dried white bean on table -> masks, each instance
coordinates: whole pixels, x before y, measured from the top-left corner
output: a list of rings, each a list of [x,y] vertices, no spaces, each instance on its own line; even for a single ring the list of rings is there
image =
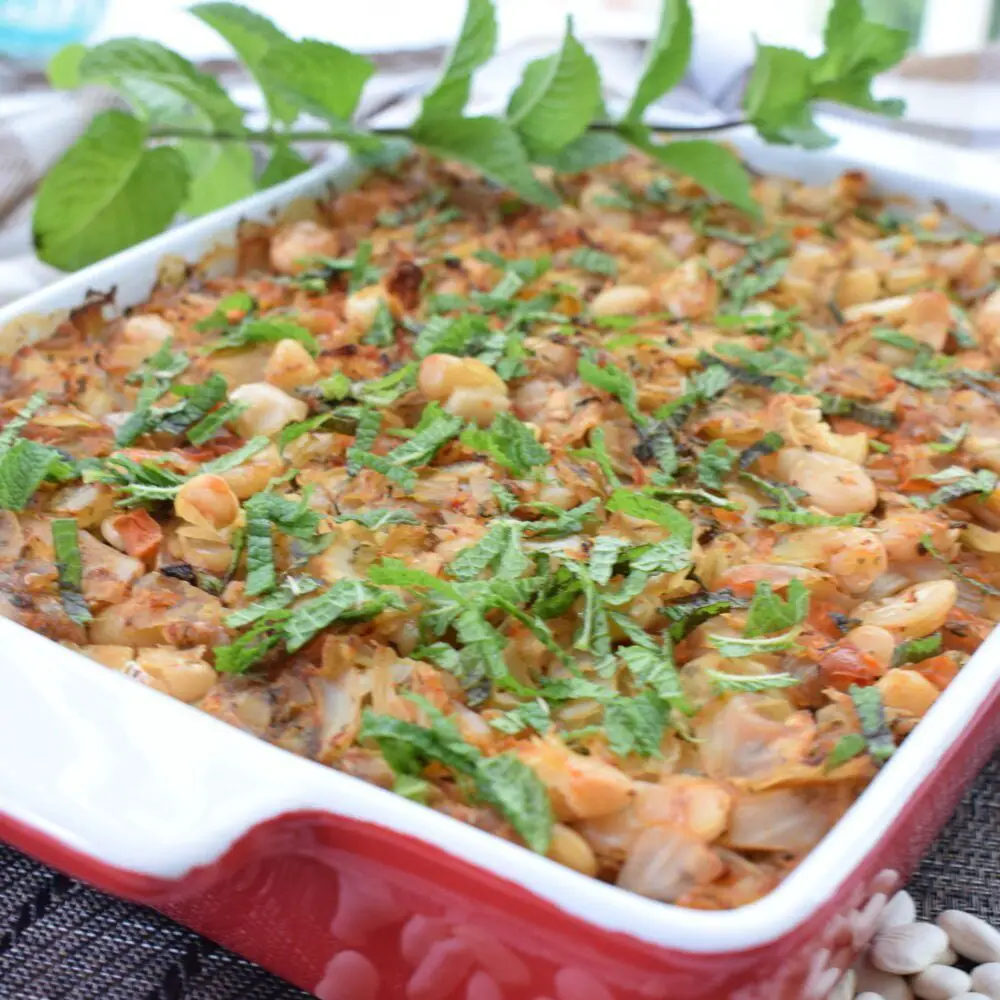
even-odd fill
[[[888,929],[876,936],[869,952],[870,962],[877,968],[889,973],[904,975],[919,973],[936,963],[948,948],[949,939],[943,928],[927,923],[914,923]]]
[[[951,945],[959,954],[977,963],[1000,962],[1000,932],[981,919],[970,914],[956,910],[949,910],[941,914],[937,919],[937,925],[946,932]]]
[[[911,985],[916,996],[922,1000],[948,1000],[968,991],[971,985],[971,978],[966,972],[944,965],[933,965],[914,977]]]
[[[879,933],[894,927],[910,924],[916,922],[916,906],[912,897],[904,889],[895,894],[886,906],[879,918],[876,929]]]
[[[854,970],[857,976],[857,990],[862,997],[867,992],[883,998],[883,1000],[913,1000],[913,995],[906,980],[898,976],[885,972],[874,967],[866,956],[856,963]]]
[[[1000,963],[988,963],[979,966],[973,970],[971,978],[971,988],[987,996],[992,1000],[1000,1000]]]

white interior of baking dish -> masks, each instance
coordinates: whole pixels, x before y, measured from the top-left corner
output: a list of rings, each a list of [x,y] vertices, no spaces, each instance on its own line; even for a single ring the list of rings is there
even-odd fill
[[[288,811],[318,809],[374,823],[424,840],[521,886],[584,920],[656,944],[700,953],[752,949],[783,935],[830,897],[881,837],[953,743],[960,739],[986,696],[1000,681],[1000,633],[993,633],[845,817],[778,889],[752,905],[728,912],[703,912],[657,903],[581,875],[508,842],[361,781],[280,750],[138,684],[13,623],[0,618],[0,811],[98,860],[120,868],[171,878],[217,858],[239,837],[260,822]],[[749,162],[760,169],[820,183],[847,169],[865,169],[882,192],[941,199],[970,222],[987,230],[1000,228],[1000,187],[994,162],[981,155],[852,124],[824,122],[842,138],[835,150],[816,153],[762,145],[750,136],[735,139]],[[262,219],[294,199],[318,192],[351,174],[343,159],[322,165],[282,185],[161,236],[63,280],[0,311],[0,342],[6,347],[52,328],[45,316],[80,304],[89,290],[116,290],[117,305],[126,306],[146,298],[165,254],[197,259],[246,218]]]

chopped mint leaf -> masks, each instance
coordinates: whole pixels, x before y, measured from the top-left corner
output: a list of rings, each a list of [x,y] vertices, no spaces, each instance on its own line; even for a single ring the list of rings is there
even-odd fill
[[[934,656],[940,652],[942,647],[942,635],[940,631],[924,637],[912,639],[902,643],[895,650],[892,663],[892,667],[899,667],[911,663],[916,663]]]
[[[722,489],[725,478],[731,470],[739,455],[738,451],[728,446],[724,439],[715,439],[699,454],[697,466],[697,474],[698,480],[706,489],[715,490]]]
[[[51,523],[52,542],[57,567],[60,598],[67,615],[76,623],[84,625],[92,621],[92,616],[81,590],[82,584],[82,560],[79,542],[79,528],[76,518],[56,518]]]
[[[362,343],[379,347],[391,347],[395,341],[395,321],[385,301],[380,299],[375,315],[367,332],[362,338]]]
[[[85,482],[104,482],[123,495],[117,500],[117,505],[126,508],[155,502],[172,501],[186,478],[153,460],[138,462],[123,454],[114,454],[105,459],[101,467],[85,470],[83,477]]]
[[[443,446],[458,435],[465,423],[461,417],[446,412],[436,403],[430,403],[425,409],[414,435],[391,451],[386,457],[393,466],[402,467],[413,467],[428,464]]]
[[[875,686],[860,687],[852,684],[848,690],[862,729],[862,734],[871,757],[878,763],[884,762],[896,751],[895,742],[885,716],[885,709],[880,690]]]
[[[526,730],[531,729],[543,734],[553,725],[548,703],[541,699],[537,699],[531,702],[527,702],[488,720],[489,725],[501,732],[511,735],[516,735]]]
[[[248,404],[242,403],[226,402],[217,409],[209,413],[201,420],[189,429],[186,436],[191,443],[198,445],[203,444],[224,428],[224,425],[246,411]]]
[[[202,473],[218,474],[238,467],[263,450],[270,446],[270,441],[266,436],[260,435],[249,440],[239,448],[224,454],[202,465],[201,469]]]
[[[30,422],[33,418],[46,404],[47,398],[43,392],[35,392],[29,398],[22,409],[5,424],[0,434],[0,458],[6,453],[20,436],[22,431]]]
[[[970,427],[969,423],[965,422],[955,429],[943,431],[938,441],[929,443],[927,447],[936,453],[941,454],[945,454],[953,452],[959,448],[963,442],[967,434]]]
[[[613,574],[616,565],[624,549],[628,548],[630,543],[622,539],[608,535],[599,535],[594,540],[591,548],[588,566],[588,571],[592,580],[599,585],[606,585]]]
[[[276,343],[282,340],[289,339],[299,342],[314,356],[319,353],[319,346],[315,338],[307,329],[288,317],[271,315],[266,317],[248,317],[235,325],[227,327],[222,336],[207,347],[208,353],[229,349],[234,349],[262,343]]]
[[[309,576],[287,577],[276,590],[260,600],[229,613],[224,620],[226,627],[235,629],[245,627],[287,607],[300,597],[316,590],[320,587],[320,582]]]
[[[215,669],[223,673],[242,674],[261,660],[281,643],[283,636],[283,627],[290,615],[289,611],[282,609],[269,611],[259,618],[250,630],[236,638],[232,643],[215,647]]]
[[[725,658],[741,658],[786,651],[795,648],[799,629],[795,628],[786,633],[758,638],[751,638],[734,636],[708,635],[708,642]]]
[[[705,672],[713,689],[719,693],[755,693],[798,685],[801,680],[787,673],[782,673],[751,675],[742,675],[729,673],[707,668]]]
[[[587,383],[616,397],[625,409],[633,423],[642,426],[648,420],[638,409],[638,392],[632,377],[616,365],[610,362],[602,366],[589,357],[582,357],[578,365],[578,375]]]
[[[832,771],[865,752],[866,744],[864,737],[855,733],[849,733],[842,736],[832,750],[824,763],[824,771]]]
[[[804,622],[808,614],[811,594],[801,580],[794,579],[789,582],[787,589],[787,601],[778,596],[768,582],[758,581],[748,613],[744,630],[744,635],[749,638],[785,631]]]
[[[983,469],[972,472],[958,466],[953,466],[926,477],[931,482],[944,484],[925,498],[919,498],[921,506],[931,507],[945,505],[962,498],[975,495],[985,498],[994,492],[1000,479],[994,471]]]
[[[283,627],[288,652],[296,652],[310,641],[321,631],[338,620],[365,620],[375,616],[390,607],[403,607],[397,597],[365,582],[351,579],[339,579],[324,592],[293,608]]]
[[[569,265],[592,273],[612,278],[617,276],[618,270],[617,260],[613,255],[588,247],[580,247],[573,251],[569,258]]]
[[[644,494],[630,491],[626,489],[618,489],[613,492],[606,505],[608,512],[620,512],[635,518],[652,521],[666,528],[683,543],[689,546],[693,539],[693,526],[687,517],[671,505]]]
[[[547,448],[539,442],[532,429],[509,413],[504,412],[497,415],[488,429],[469,427],[460,435],[462,444],[474,451],[489,455],[494,461],[508,469],[517,477],[525,477],[535,467],[550,462],[551,456]]]
[[[661,756],[661,746],[669,719],[669,708],[652,690],[646,690],[632,698],[620,697],[608,700],[604,706],[603,729],[607,737],[610,750],[621,758],[634,754],[644,758]]]
[[[660,610],[670,621],[667,631],[674,641],[678,642],[703,623],[743,605],[735,597],[730,591],[723,590],[716,593],[705,592],[690,598],[666,605]]]
[[[422,523],[418,517],[410,511],[405,509],[389,509],[387,510],[364,510],[341,513],[334,519],[338,522],[353,522],[358,523],[371,530],[376,531],[390,526],[402,524],[411,525],[418,525]]]

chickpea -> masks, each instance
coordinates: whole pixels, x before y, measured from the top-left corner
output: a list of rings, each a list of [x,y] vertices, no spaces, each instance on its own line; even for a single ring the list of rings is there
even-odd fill
[[[442,354],[434,354],[426,357],[421,363],[418,375],[418,387],[428,399],[442,403],[445,410],[483,426],[490,424],[497,414],[510,408],[508,388],[499,375],[483,362],[470,358],[460,358]]]
[[[884,668],[891,666],[895,645],[895,639],[889,631],[879,626],[873,625],[861,625],[849,631],[844,637],[844,641],[876,660]]]
[[[245,439],[260,435],[272,437],[280,432],[287,424],[302,420],[307,416],[308,408],[306,402],[294,398],[276,386],[265,381],[240,386],[231,392],[229,397],[232,402],[246,403],[249,408],[232,420],[234,429]]]
[[[719,294],[718,284],[710,274],[704,262],[695,257],[685,261],[657,284],[656,293],[661,305],[675,317],[681,319],[693,319],[706,318],[714,313],[718,304]]]
[[[548,857],[553,860],[583,874],[593,877],[598,873],[597,860],[593,850],[585,839],[570,827],[560,823],[553,827]]]
[[[774,551],[775,558],[797,563],[822,567],[832,574],[841,588],[851,594],[862,594],[887,570],[888,562],[883,543],[875,531],[858,527],[813,527],[789,534],[780,540]]]
[[[875,485],[864,469],[858,464],[840,456],[797,448],[784,448],[778,454],[778,475],[785,482],[805,490],[809,502],[834,515],[871,511],[877,503],[877,493]]]
[[[372,325],[382,305],[391,308],[391,300],[387,292],[379,286],[371,285],[351,294],[347,298],[345,304],[345,318],[349,325],[357,330],[368,331]]]
[[[174,501],[174,509],[177,516],[188,523],[213,532],[222,533],[233,527],[240,516],[240,503],[226,481],[221,476],[212,474],[199,474],[182,485]]]
[[[291,390],[314,382],[320,377],[320,369],[306,348],[300,342],[293,339],[283,339],[276,344],[265,367],[264,376],[267,381],[283,390]]]
[[[184,562],[207,572],[222,575],[229,569],[233,558],[233,550],[230,544],[208,529],[196,526],[180,527],[176,532],[178,545]]]
[[[882,695],[883,701],[887,708],[921,719],[937,699],[940,692],[931,681],[913,670],[896,669],[889,672],[875,684]]]
[[[836,288],[836,298],[838,305],[842,308],[860,303],[872,301],[878,297],[881,287],[878,273],[873,267],[861,267],[846,271],[841,275]]]
[[[244,463],[220,474],[241,501],[265,489],[269,481],[284,472],[286,465],[276,446],[272,444],[252,456]]]
[[[632,217],[628,210],[614,207],[621,198],[620,193],[604,181],[591,181],[582,190],[579,197],[579,207],[581,212],[593,221],[610,229],[629,230],[632,225]]]
[[[633,316],[648,311],[653,303],[653,294],[646,288],[639,285],[624,285],[618,284],[603,290],[594,298],[590,305],[590,313],[595,316],[624,315]]]
[[[857,607],[852,614],[861,620],[863,624],[879,626],[900,639],[919,638],[930,634],[941,628],[957,599],[957,586],[951,579],[942,579],[918,583],[892,596],[877,602],[868,602]]]
[[[156,314],[131,316],[126,322],[123,329],[123,339],[134,345],[148,346],[154,349],[173,337],[175,333],[174,325]]]
[[[957,551],[958,530],[951,527],[946,518],[934,512],[903,508],[888,511],[878,527],[889,559],[898,562],[912,561],[927,555],[920,542],[923,536],[929,536],[935,547],[947,558],[953,557]]]
[[[270,251],[270,261],[275,270],[283,274],[293,275],[308,269],[312,258],[319,256],[336,257],[340,249],[336,233],[312,220],[300,220],[281,226],[272,237]]]
[[[170,647],[152,647],[139,649],[135,660],[139,668],[164,685],[167,693],[187,703],[197,702],[206,695],[216,681],[216,671],[203,659],[205,647],[201,646],[186,650],[181,650]]]

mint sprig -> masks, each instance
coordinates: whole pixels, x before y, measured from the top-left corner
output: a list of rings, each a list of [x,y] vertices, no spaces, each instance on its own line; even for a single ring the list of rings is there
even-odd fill
[[[706,138],[663,140],[645,121],[649,108],[677,85],[687,70],[695,30],[688,0],[665,0],[636,90],[618,120],[611,120],[603,100],[599,68],[568,22],[557,51],[527,64],[503,115],[465,116],[474,76],[496,51],[497,23],[493,0],[468,0],[459,36],[412,126],[379,131],[361,126],[355,115],[375,67],[369,59],[328,41],[290,39],[266,18],[233,2],[195,4],[191,12],[228,42],[262,91],[270,122],[264,128],[249,128],[243,111],[211,76],[157,42],[132,38],[113,39],[88,49],[76,43],[56,54],[49,68],[52,83],[63,88],[105,84],[118,92],[132,110],[101,112],[40,185],[33,223],[38,254],[46,262],[71,271],[165,230],[177,214],[207,212],[295,175],[309,166],[292,145],[301,140],[347,143],[365,162],[388,162],[412,143],[470,166],[530,203],[554,207],[560,196],[536,175],[536,165],[573,173],[619,159],[633,146],[694,180],[713,196],[755,213],[749,174],[734,153]],[[901,113],[901,102],[872,97],[872,79],[900,61],[909,42],[906,34],[865,19],[860,0],[834,0],[826,27],[823,53],[813,58],[791,49],[760,45],[743,103],[746,118],[692,131],[707,132],[748,122],[768,141],[816,146],[832,141],[813,121],[812,106],[822,100],[892,115]],[[256,146],[269,147],[270,156],[253,156]]]

